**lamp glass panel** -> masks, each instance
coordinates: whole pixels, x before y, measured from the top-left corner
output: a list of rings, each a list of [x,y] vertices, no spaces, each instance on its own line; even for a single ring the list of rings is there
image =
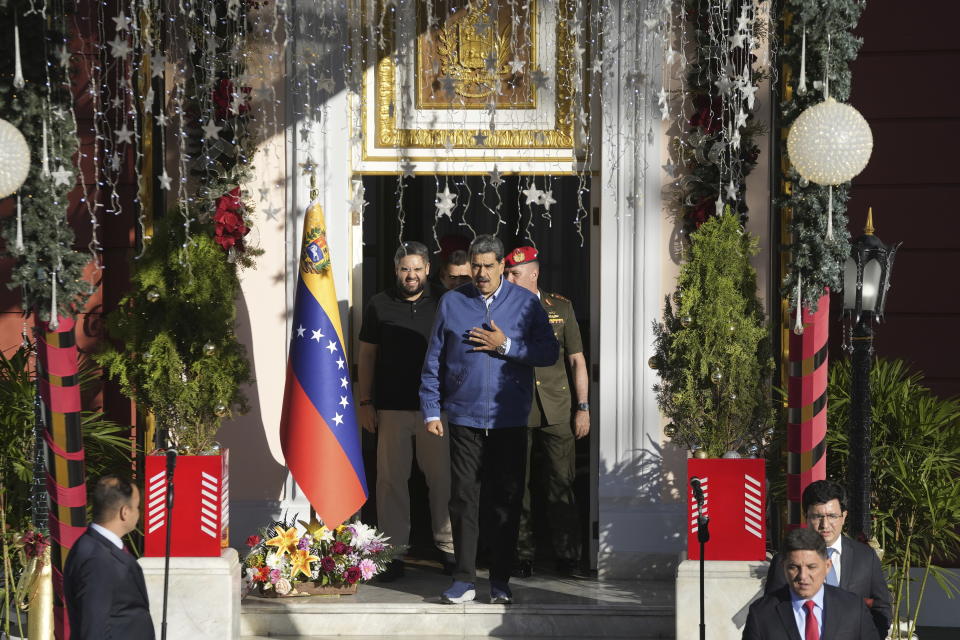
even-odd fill
[[[857,268],[856,261],[851,257],[847,257],[844,268],[843,291],[843,308],[846,310],[855,310],[856,298],[857,274]]]
[[[871,259],[864,265],[862,291],[862,311],[874,311],[876,307],[882,271],[880,263],[875,259]]]

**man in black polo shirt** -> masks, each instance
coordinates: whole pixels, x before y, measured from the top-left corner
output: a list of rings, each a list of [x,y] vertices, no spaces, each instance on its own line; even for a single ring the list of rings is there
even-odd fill
[[[448,506],[450,495],[449,437],[438,438],[425,431],[419,400],[420,375],[440,293],[434,294],[427,279],[429,272],[429,254],[426,246],[418,242],[403,242],[394,256],[396,285],[373,296],[365,309],[359,338],[358,379],[358,418],[362,427],[371,432],[378,432],[376,501],[379,528],[390,537],[391,544],[404,545],[409,544],[410,504],[408,487],[415,441],[417,462],[425,477],[428,488],[434,541],[449,565],[453,558],[453,541]],[[389,582],[403,575],[404,567],[402,560],[395,560],[379,579]]]

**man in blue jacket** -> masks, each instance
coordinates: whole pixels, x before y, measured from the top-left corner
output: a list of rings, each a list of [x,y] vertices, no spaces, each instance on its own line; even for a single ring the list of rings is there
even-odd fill
[[[559,358],[559,346],[542,305],[534,294],[503,279],[503,244],[494,236],[480,235],[470,244],[469,253],[472,282],[447,293],[440,301],[422,371],[420,397],[427,430],[442,437],[441,410],[447,413],[450,434],[451,480],[450,512],[456,559],[453,584],[442,594],[441,601],[452,604],[475,599],[476,557],[479,533],[479,506],[481,490],[489,500],[492,516],[493,557],[490,573],[490,603],[507,605],[513,601],[508,584],[515,559],[525,472],[527,439],[526,426],[532,399],[534,367],[551,365]]]

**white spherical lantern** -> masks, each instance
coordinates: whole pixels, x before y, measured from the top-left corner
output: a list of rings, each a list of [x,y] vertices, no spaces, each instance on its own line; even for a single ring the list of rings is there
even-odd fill
[[[809,108],[799,115],[792,125],[788,135],[787,148],[790,161],[803,178],[821,185],[838,185],[849,181],[863,170],[869,160],[873,145],[872,133],[866,119],[852,106],[828,98],[823,102]]]
[[[15,192],[24,182],[29,172],[30,164],[30,150],[24,137],[18,129],[6,120],[0,119],[0,198],[4,198]]]

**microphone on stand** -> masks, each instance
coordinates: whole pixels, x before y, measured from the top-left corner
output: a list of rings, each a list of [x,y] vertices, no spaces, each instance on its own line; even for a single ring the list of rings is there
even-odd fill
[[[695,498],[698,503],[698,509],[702,509],[702,507],[704,500],[704,496],[701,484],[701,481],[698,477],[694,476],[690,480],[690,484],[693,490]]]
[[[167,448],[166,453],[166,479],[167,483],[166,506],[166,528],[164,576],[161,629],[161,640],[167,640],[167,619],[169,576],[169,568],[171,547],[172,513],[174,502],[174,475],[177,459],[177,451],[173,448]]]
[[[708,527],[709,519],[703,512],[705,497],[700,479],[693,475],[689,481],[697,503],[697,536],[699,544],[700,559],[699,563],[700,567],[699,574],[700,584],[699,588],[700,608],[699,639],[706,640],[705,609],[705,545],[710,539]]]

